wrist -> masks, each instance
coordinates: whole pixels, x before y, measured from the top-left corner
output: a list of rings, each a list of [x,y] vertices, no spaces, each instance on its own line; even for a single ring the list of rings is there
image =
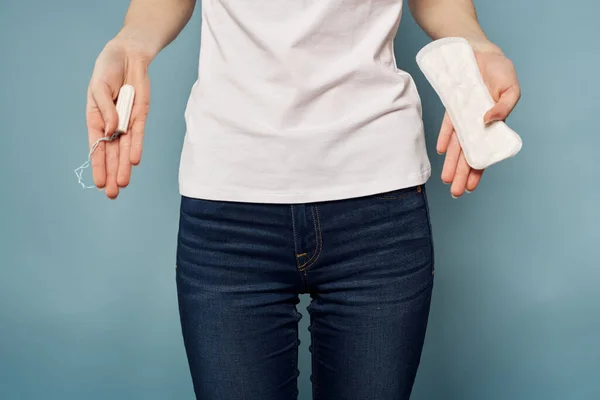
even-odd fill
[[[484,37],[465,37],[465,38],[473,49],[475,51],[483,53],[492,53],[499,54],[503,55],[501,48],[486,38]]]
[[[149,64],[158,54],[161,50],[162,46],[158,41],[153,39],[152,35],[146,34],[142,31],[125,26],[110,42],[123,48],[127,52],[142,60],[143,60]]]

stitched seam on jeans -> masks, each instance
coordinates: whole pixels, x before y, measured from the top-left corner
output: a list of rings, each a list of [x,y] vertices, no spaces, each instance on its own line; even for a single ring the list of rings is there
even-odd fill
[[[296,236],[297,236],[296,226],[295,221],[295,210],[293,205],[291,205],[292,222],[293,230],[294,250],[295,255],[298,255],[297,240]],[[296,263],[298,268],[300,268],[298,256],[296,258]]]
[[[313,217],[313,222],[315,233],[315,238],[316,246],[314,254],[312,255],[310,259],[301,264],[298,268],[302,271],[307,264],[311,262],[314,258],[318,250],[318,246],[317,229],[315,215],[314,210],[312,207],[311,210]]]
[[[435,272],[435,251],[433,239],[433,230],[431,221],[431,217],[427,195],[423,189],[423,195],[425,203],[425,210],[426,214],[429,233],[430,255],[430,259],[432,272],[432,276]]]
[[[305,266],[313,261],[319,249],[318,237],[317,228],[317,222],[315,216],[314,208],[311,208],[311,212],[313,216],[313,222],[315,234],[315,240],[316,246],[315,251],[309,260],[305,261],[298,269],[303,270]]]
[[[315,240],[317,243],[315,253],[311,259],[304,264],[300,269],[304,271],[317,262],[322,252],[323,246],[322,239],[322,235],[319,216],[318,211],[318,207],[314,205],[313,214],[313,219],[315,227]],[[315,210],[316,212],[316,219],[315,216]]]
[[[311,335],[310,334],[311,344],[311,359],[317,361],[313,363],[311,374],[311,380],[313,384],[313,398],[317,399],[320,398],[319,394],[321,390],[319,383],[319,359],[317,354],[318,350],[319,341],[315,339],[314,329],[315,325],[315,318],[311,315],[310,329]]]
[[[403,194],[404,195],[394,196],[378,195],[374,196],[375,198],[387,200],[395,200],[407,198],[422,191],[419,184],[416,189],[411,191],[411,192]]]
[[[294,306],[294,313],[296,321],[295,325],[295,348],[293,349],[292,364],[292,369],[294,370],[294,374],[297,378],[299,372],[298,369],[298,356],[299,338],[298,323],[301,317],[301,315],[297,310],[296,306]],[[296,395],[297,396],[298,392]]]

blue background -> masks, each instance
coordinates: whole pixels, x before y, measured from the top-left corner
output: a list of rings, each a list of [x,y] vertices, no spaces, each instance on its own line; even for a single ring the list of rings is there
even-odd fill
[[[82,191],[72,171],[85,160],[87,147],[84,113],[85,91],[97,54],[121,25],[128,2],[120,0],[96,2],[76,0],[1,0],[0,5],[0,236],[0,399],[193,399],[193,394],[179,328],[174,277],[175,246],[178,214],[177,171],[184,131],[183,110],[196,73],[200,30],[199,9],[182,35],[157,58],[151,66],[152,100],[142,165],[134,171],[132,185],[113,203],[95,190]],[[436,285],[429,332],[413,399],[476,400],[572,400],[600,398],[600,259],[598,161],[600,137],[597,120],[600,110],[598,71],[600,60],[598,16],[600,5],[597,1],[520,0],[476,1],[482,26],[516,64],[524,96],[508,122],[524,138],[524,148],[517,157],[486,172],[480,190],[455,201],[439,178],[443,158],[435,154],[435,139],[444,109],[416,66],[413,56],[428,41],[406,10],[397,42],[398,65],[414,74],[423,99],[429,149],[434,169],[429,191],[437,255]],[[310,399],[308,339],[305,317],[301,328],[300,387],[302,400]]]

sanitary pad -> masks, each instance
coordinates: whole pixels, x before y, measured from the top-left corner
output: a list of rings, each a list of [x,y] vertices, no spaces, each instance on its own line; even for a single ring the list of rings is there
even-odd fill
[[[483,121],[483,116],[495,104],[484,82],[477,64],[473,50],[466,39],[455,37],[436,40],[422,48],[416,56],[416,60],[419,67],[436,92],[447,111],[455,129],[460,144],[467,162],[473,169],[484,169],[495,163],[514,156],[522,149],[522,138],[502,121],[494,122],[486,126]]]

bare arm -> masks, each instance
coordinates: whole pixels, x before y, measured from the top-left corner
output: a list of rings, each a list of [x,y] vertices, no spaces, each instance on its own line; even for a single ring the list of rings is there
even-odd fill
[[[86,118],[90,148],[100,139],[117,129],[118,119],[115,102],[120,89],[126,82],[135,88],[135,97],[128,132],[113,141],[107,142],[100,142],[91,158],[95,185],[99,188],[103,188],[109,198],[116,198],[120,190],[129,184],[132,166],[140,164],[145,126],[150,104],[150,81],[148,73],[149,65],[159,52],[173,41],[183,29],[190,19],[195,5],[195,0],[131,0],[125,19],[123,27],[113,39],[109,41],[97,58],[87,94]]]
[[[488,39],[479,24],[476,11],[472,0],[408,0],[410,10],[416,22],[424,31],[429,36],[434,40],[445,37],[454,36],[463,37],[468,40],[473,47],[481,51],[492,51],[501,52],[499,48]]]
[[[123,27],[115,39],[130,43],[138,51],[152,59],[178,36],[192,16],[196,0],[131,0],[125,19]]]
[[[473,48],[482,77],[496,103],[483,117],[485,124],[506,119],[520,99],[520,87],[513,63],[504,55],[501,49],[487,38],[478,21],[477,14],[472,0],[408,0],[409,7],[418,25],[434,40],[452,36],[465,38]],[[479,185],[483,170],[473,170],[467,163],[457,138],[451,119],[446,112],[439,135],[437,146],[438,153],[446,155],[441,177],[444,182],[451,185],[451,193],[453,197],[459,197],[466,191],[471,192]]]

